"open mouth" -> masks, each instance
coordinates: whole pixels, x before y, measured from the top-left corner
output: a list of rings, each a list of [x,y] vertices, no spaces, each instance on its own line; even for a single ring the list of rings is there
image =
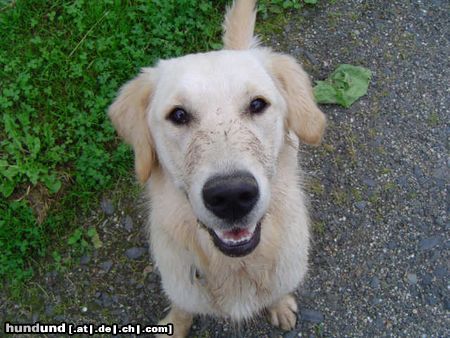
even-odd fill
[[[216,247],[224,254],[231,257],[241,257],[250,254],[260,242],[261,226],[261,220],[257,224],[252,227],[243,229],[244,228],[234,228],[230,230],[214,230],[207,227],[206,228],[210,234]]]

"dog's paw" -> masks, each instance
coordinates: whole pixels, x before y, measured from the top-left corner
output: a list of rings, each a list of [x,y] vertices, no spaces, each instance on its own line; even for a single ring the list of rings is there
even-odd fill
[[[173,324],[173,328],[174,332],[173,333],[172,338],[182,338],[186,337],[189,331],[193,321],[193,316],[190,314],[174,306],[172,308],[166,317],[159,322],[158,325],[162,325]],[[166,335],[162,335],[158,334],[154,336],[158,338],[169,337]]]
[[[271,324],[282,329],[286,331],[294,329],[296,322],[297,317],[296,314],[298,309],[297,304],[295,299],[292,295],[288,294],[268,308],[268,314],[269,320]]]

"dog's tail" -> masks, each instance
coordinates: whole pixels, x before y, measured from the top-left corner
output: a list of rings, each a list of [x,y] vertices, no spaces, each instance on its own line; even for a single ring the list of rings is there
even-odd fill
[[[224,49],[241,50],[258,46],[259,40],[254,35],[254,29],[256,17],[256,0],[235,0],[230,8],[228,8],[223,25],[224,31],[223,39]]]

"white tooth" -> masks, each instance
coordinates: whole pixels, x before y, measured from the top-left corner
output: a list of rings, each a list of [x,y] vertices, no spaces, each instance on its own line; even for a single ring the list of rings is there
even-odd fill
[[[224,242],[230,244],[237,244],[241,242],[245,242],[251,239],[253,235],[256,228],[257,224],[255,224],[250,228],[248,228],[248,232],[250,232],[245,236],[237,240],[230,238],[226,236],[225,235],[223,230],[215,229],[213,230],[220,239]]]

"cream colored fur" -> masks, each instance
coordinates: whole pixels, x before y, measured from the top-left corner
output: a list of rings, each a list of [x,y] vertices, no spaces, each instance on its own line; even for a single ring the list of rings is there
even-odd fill
[[[172,310],[162,322],[173,322],[176,336],[186,336],[195,314],[210,314],[230,318],[237,321],[250,318],[267,308],[271,323],[287,330],[295,325],[297,306],[291,294],[302,281],[307,270],[307,259],[309,244],[309,220],[300,180],[301,172],[297,162],[298,139],[314,145],[320,142],[325,126],[325,117],[315,104],[308,76],[293,58],[255,46],[253,35],[255,16],[255,1],[240,0],[233,4],[226,17],[224,38],[225,50],[191,55],[159,62],[155,67],[144,69],[142,73],[123,87],[109,111],[110,117],[120,136],[134,148],[136,172],[139,179],[146,184],[146,192],[151,204],[148,231],[153,256],[161,275],[163,288],[172,303]],[[260,199],[249,216],[249,224],[254,224],[262,218],[261,241],[254,251],[243,257],[228,257],[215,247],[209,234],[198,221],[213,229],[221,222],[202,205],[201,190],[206,180],[216,174],[230,173],[236,170],[245,170],[253,173],[260,190]],[[174,107],[182,107],[195,117],[190,125],[176,126],[166,118]],[[259,116],[250,116],[246,111],[249,104],[255,97],[263,97],[270,105]]]

